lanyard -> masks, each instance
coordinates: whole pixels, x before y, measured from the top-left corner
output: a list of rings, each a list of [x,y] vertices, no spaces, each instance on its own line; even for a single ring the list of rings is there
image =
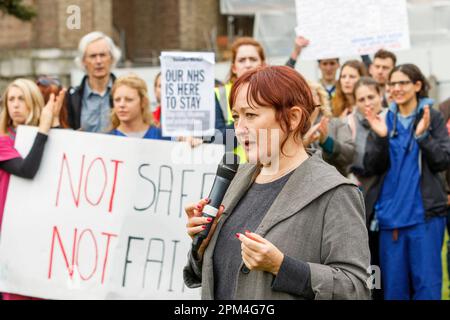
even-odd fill
[[[16,135],[16,131],[11,127],[9,127],[8,130],[8,135],[10,138],[11,139],[14,141],[15,141]]]

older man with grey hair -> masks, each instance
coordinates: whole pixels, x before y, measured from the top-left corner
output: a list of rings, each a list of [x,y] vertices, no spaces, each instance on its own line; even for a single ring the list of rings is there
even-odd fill
[[[87,73],[78,87],[70,88],[67,95],[67,102],[68,120],[71,127],[76,130],[80,130],[90,132],[105,132],[110,125],[110,111],[111,113],[110,93],[115,77],[111,72],[120,58],[121,54],[120,50],[116,47],[112,39],[101,32],[96,31],[88,34],[83,37],[79,44],[78,56],[75,60],[78,66],[82,68]]]

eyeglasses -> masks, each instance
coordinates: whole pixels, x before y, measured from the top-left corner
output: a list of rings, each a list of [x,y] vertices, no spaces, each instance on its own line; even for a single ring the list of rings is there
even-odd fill
[[[395,87],[396,85],[400,85],[398,86],[403,87],[413,82],[409,80],[404,80],[406,81],[402,81],[390,82],[389,81],[388,86],[393,87]]]
[[[59,87],[57,88],[62,88],[62,84],[61,83],[57,78],[45,77],[41,77],[35,82],[39,85],[46,87],[48,87],[52,85]]]

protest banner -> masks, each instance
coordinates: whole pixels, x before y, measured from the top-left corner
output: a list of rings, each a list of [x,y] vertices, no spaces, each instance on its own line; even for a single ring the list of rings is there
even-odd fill
[[[343,57],[375,53],[380,48],[393,51],[409,49],[410,43],[407,9],[405,0],[361,0],[357,2],[349,0],[324,0],[320,1],[310,0],[296,0],[297,24],[296,33],[310,40],[310,44],[302,51],[302,60],[312,60]]]
[[[214,53],[202,52],[162,52],[161,57],[161,120],[163,131],[163,136],[179,137],[180,136],[213,136],[215,127],[214,73]]]
[[[194,149],[184,143],[139,139],[61,130],[51,130],[39,171],[32,181],[12,176],[10,183],[5,210],[0,242],[0,291],[48,299],[199,299],[199,291],[185,288],[182,275],[191,241],[186,231],[185,206],[207,196],[212,185],[217,167],[223,155],[224,149],[222,145],[203,145]],[[26,155],[34,140],[37,128],[19,127],[16,143],[16,147],[22,155]]]

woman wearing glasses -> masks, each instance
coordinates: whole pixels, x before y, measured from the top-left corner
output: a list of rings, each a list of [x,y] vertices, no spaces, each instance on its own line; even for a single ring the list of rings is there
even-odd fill
[[[447,209],[447,198],[439,172],[447,169],[450,163],[450,142],[445,124],[440,113],[432,108],[433,101],[427,97],[429,85],[418,67],[412,64],[405,64],[395,67],[389,76],[389,85],[394,102],[390,106],[385,120],[374,113],[370,108],[366,108],[366,116],[372,130],[368,137],[364,162],[365,167],[382,176],[375,206],[375,213],[380,231],[380,259],[385,299],[441,299],[442,274],[441,251],[444,236],[445,220]]]

